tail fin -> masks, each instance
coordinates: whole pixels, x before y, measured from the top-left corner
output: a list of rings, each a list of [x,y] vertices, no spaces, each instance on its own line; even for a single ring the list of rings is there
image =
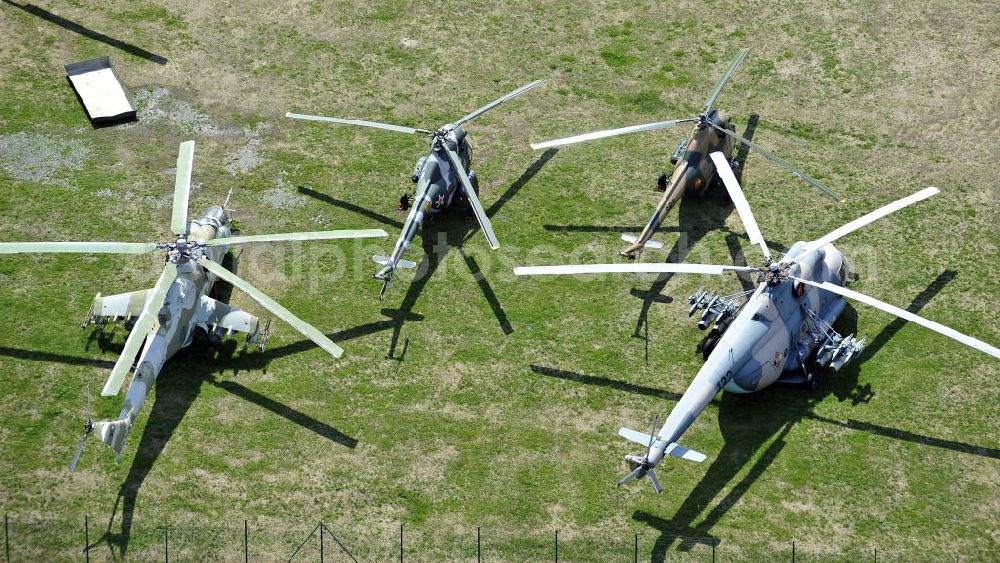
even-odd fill
[[[654,240],[648,240],[643,243],[644,248],[662,249],[664,245],[662,242]],[[621,235],[621,239],[632,244],[636,244],[638,241],[638,236],[633,234],[628,233],[624,233]]]
[[[116,462],[120,461],[125,445],[126,439],[130,429],[130,425],[126,419],[111,421],[104,420],[94,423],[94,430],[103,442],[109,446],[116,453]]]

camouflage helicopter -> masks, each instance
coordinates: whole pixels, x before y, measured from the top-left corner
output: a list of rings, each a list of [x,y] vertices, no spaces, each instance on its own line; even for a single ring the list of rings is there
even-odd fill
[[[493,250],[499,249],[499,244],[487,215],[478,197],[478,179],[475,172],[471,170],[472,152],[466,131],[462,125],[495,107],[542,84],[545,80],[537,80],[519,88],[454,122],[444,125],[435,131],[361,120],[346,119],[293,113],[285,113],[290,118],[370,127],[411,134],[424,134],[431,137],[430,153],[418,160],[411,174],[411,179],[416,186],[413,202],[406,193],[400,198],[400,209],[410,210],[400,236],[390,256],[373,255],[374,261],[384,267],[372,277],[383,282],[379,295],[380,300],[392,282],[396,268],[415,268],[417,263],[401,258],[417,233],[426,214],[436,214],[450,206],[456,199],[468,205],[484,233],[488,243]]]
[[[759,246],[765,258],[761,267],[666,263],[603,264],[524,267],[514,269],[516,275],[570,274],[625,272],[722,274],[726,272],[758,272],[758,287],[745,293],[727,296],[700,290],[690,297],[690,314],[704,309],[698,326],[704,330],[710,326],[716,335],[704,364],[657,433],[655,418],[649,434],[626,428],[619,429],[619,435],[646,448],[644,456],[627,455],[625,460],[634,470],[617,484],[621,485],[647,475],[657,493],[663,490],[652,469],[667,455],[701,463],[707,456],[678,444],[678,440],[719,391],[751,394],[777,382],[800,383],[812,388],[815,384],[814,370],[828,368],[836,371],[857,357],[865,345],[864,339],[839,334],[831,327],[846,306],[845,297],[882,310],[935,331],[999,359],[999,348],[894,306],[844,287],[853,276],[845,257],[832,243],[844,236],[891,213],[939,193],[938,188],[928,188],[884,206],[813,241],[796,243],[778,260],[771,255],[740,186],[721,151],[710,154],[748,234],[751,243]]]
[[[578,143],[586,141],[638,132],[672,128],[683,123],[695,123],[690,139],[680,141],[670,159],[671,163],[677,165],[668,181],[665,174],[658,179],[657,190],[665,192],[648,222],[639,235],[624,233],[620,237],[631,245],[619,252],[621,256],[633,258],[636,252],[644,248],[662,248],[663,243],[650,239],[670,211],[685,193],[704,193],[717,176],[717,164],[706,156],[712,152],[721,152],[727,159],[726,168],[734,169],[739,165],[733,158],[734,144],[738,142],[787,169],[793,174],[839,202],[842,198],[818,181],[795,167],[736,133],[730,114],[714,109],[713,105],[724,87],[741,64],[748,53],[748,49],[742,49],[706,101],[704,110],[697,116],[685,119],[664,121],[594,132],[553,140],[530,144],[534,150]]]
[[[69,467],[70,472],[74,471],[88,437],[94,431],[116,454],[116,460],[120,460],[127,436],[149,391],[166,361],[181,349],[190,345],[200,329],[213,341],[240,331],[248,336],[244,346],[257,345],[262,351],[270,333],[270,320],[262,326],[258,317],[209,297],[216,280],[222,279],[245,292],[254,300],[335,357],[340,357],[344,351],[313,326],[305,322],[244,280],[222,266],[222,260],[232,245],[265,242],[298,241],[377,237],[387,237],[382,229],[328,231],[244,236],[233,236],[231,219],[226,210],[229,198],[220,206],[213,206],[200,218],[188,222],[188,206],[195,142],[188,141],[181,144],[178,158],[171,226],[177,240],[165,243],[88,242],[0,242],[0,254],[23,253],[77,253],[146,254],[161,250],[166,252],[164,268],[153,289],[106,296],[97,294],[84,322],[84,327],[122,321],[132,325],[131,331],[102,391],[103,396],[116,396],[135,361],[134,374],[117,420],[91,420],[89,386],[87,418],[83,437]]]

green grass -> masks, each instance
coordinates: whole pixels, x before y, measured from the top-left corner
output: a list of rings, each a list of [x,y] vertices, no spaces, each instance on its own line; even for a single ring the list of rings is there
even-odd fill
[[[410,250],[415,261],[445,233],[450,246],[426,281],[404,272],[383,302],[377,300],[370,255],[389,251],[394,239],[249,248],[241,258],[240,274],[339,342],[347,353],[336,362],[277,320],[266,353],[189,349],[168,363],[118,463],[97,442],[89,444],[75,477],[64,472],[80,434],[85,386],[99,390],[125,338],[122,330],[102,337],[77,329],[93,296],[149,288],[160,271],[157,257],[0,257],[0,509],[12,516],[12,560],[78,558],[83,515],[91,516],[91,538],[128,531],[129,558],[159,559],[163,524],[170,524],[171,557],[212,560],[241,558],[242,518],[250,519],[252,553],[267,559],[285,559],[321,519],[364,560],[393,559],[402,522],[409,557],[425,561],[470,559],[480,525],[485,557],[495,560],[547,560],[557,529],[564,560],[627,560],[637,532],[643,559],[709,559],[712,547],[674,537],[716,538],[722,560],[772,560],[790,557],[791,541],[802,559],[852,561],[878,554],[896,560],[994,559],[999,555],[997,363],[942,337],[858,305],[838,325],[874,340],[862,363],[823,379],[815,395],[777,387],[752,396],[720,395],[688,432],[683,443],[710,456],[703,465],[669,461],[659,472],[667,490],[657,497],[646,482],[615,489],[633,447],[615,435],[620,426],[643,428],[670,409],[702,363],[694,348],[703,336],[686,316],[687,296],[701,285],[736,292],[738,280],[677,276],[659,285],[650,277],[514,280],[513,265],[614,260],[620,226],[642,226],[659,196],[651,190],[683,128],[566,147],[549,158],[528,149],[530,141],[695,114],[740,47],[751,53],[715,105],[733,113],[741,133],[751,113],[761,116],[754,141],[814,175],[847,198],[838,206],[761,157],[750,155],[743,183],[767,239],[783,246],[821,235],[878,206],[932,184],[945,192],[846,238],[839,244],[862,276],[855,289],[904,307],[936,281],[920,314],[993,343],[999,342],[995,149],[966,150],[968,131],[978,131],[997,57],[986,12],[940,5],[932,13],[965,13],[944,23],[918,5],[895,6],[891,14],[866,5],[811,3],[768,7],[612,3],[598,10],[571,3],[379,3],[372,7],[314,2],[283,6],[254,1],[197,10],[130,4],[131,27],[117,5],[69,3],[58,15],[169,59],[160,66],[5,5],[0,22],[0,136],[25,133],[82,143],[90,150],[81,170],[53,172],[65,185],[14,179],[0,164],[0,220],[5,240],[166,240],[177,143],[197,139],[192,215],[234,192],[235,215],[245,233],[381,227],[398,236],[396,201],[427,142],[422,137],[285,120],[286,110],[367,119],[433,129],[539,77],[550,82],[468,125],[483,198],[503,247],[492,253],[459,214],[437,216]],[[187,117],[93,130],[62,75],[60,64],[109,53],[134,93],[162,87]],[[732,263],[731,244],[755,259],[736,216],[710,198],[683,201],[657,237],[671,246],[687,232],[690,262]],[[246,174],[229,172],[228,163],[255,138],[261,163]],[[121,397],[95,400],[98,416],[116,416]],[[246,296],[234,295],[233,304],[263,314]],[[291,203],[281,210],[270,206],[277,189]],[[109,556],[105,542],[91,556]]]

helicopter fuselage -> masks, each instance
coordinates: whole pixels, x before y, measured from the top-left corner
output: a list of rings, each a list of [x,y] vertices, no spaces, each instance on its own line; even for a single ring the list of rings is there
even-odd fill
[[[735,142],[728,136],[720,133],[707,123],[698,121],[694,127],[690,139],[667,184],[662,197],[650,219],[633,244],[619,253],[625,256],[630,256],[644,246],[647,241],[651,239],[670,211],[683,196],[688,193],[704,194],[716,175],[715,165],[708,156],[712,152],[721,151],[727,160],[731,160]],[[731,122],[731,116],[727,113],[713,110],[705,116],[705,120],[723,128],[735,131],[735,127]]]
[[[456,150],[464,168],[469,171],[470,180],[476,186],[476,175],[470,168],[472,161],[472,152],[465,129],[459,127],[449,128],[445,126],[448,131],[444,138],[435,137],[428,155],[418,160],[411,176],[416,185],[415,193],[410,210],[394,249],[381,271],[373,276],[377,279],[384,279],[392,273],[411,244],[426,216],[439,213],[449,207],[463,191],[462,183],[441,144],[448,143]]]
[[[101,439],[120,454],[127,433],[166,361],[192,342],[196,328],[203,326],[218,304],[208,296],[218,278],[190,258],[171,251],[167,260],[176,260],[178,273],[167,292],[166,297],[136,363],[133,378],[127,392],[117,421],[94,425]],[[217,238],[231,236],[231,221],[224,209],[217,206],[212,208],[200,218],[189,223],[187,241],[204,242]],[[97,296],[92,310],[99,316],[107,316],[123,300],[135,299],[134,295],[140,295],[143,301],[151,291],[117,296]],[[220,265],[230,246],[202,247],[196,250]]]
[[[664,447],[679,438],[720,390],[743,394],[759,391],[773,384],[787,371],[800,369],[820,344],[813,339],[806,310],[813,312],[827,324],[832,324],[843,310],[845,303],[841,297],[791,280],[784,276],[774,279],[762,273],[762,280],[724,332],[700,370],[668,417],[658,436]],[[850,274],[849,267],[842,253],[831,244],[789,267],[787,275],[821,283],[826,282],[843,286]],[[805,242],[797,242],[784,258],[793,259],[802,251]],[[662,447],[654,460],[655,446],[649,460],[656,464],[663,455]]]

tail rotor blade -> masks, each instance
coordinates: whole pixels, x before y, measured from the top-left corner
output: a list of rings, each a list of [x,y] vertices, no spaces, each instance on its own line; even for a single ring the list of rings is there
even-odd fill
[[[70,473],[74,473],[79,460],[81,456],[87,439],[89,435],[89,432],[83,435],[80,441],[77,449],[68,468]]]
[[[617,486],[621,486],[627,483],[640,476],[646,468],[639,466],[627,476],[617,482]]]
[[[153,252],[158,248],[155,243],[96,242],[95,242],[9,242],[0,244],[0,254],[25,253],[80,253],[85,254],[89,253],[98,254],[144,254]]]
[[[656,493],[661,495],[662,491],[662,488],[657,478],[653,469],[649,469],[646,473],[646,475],[650,480],[653,486]]]
[[[741,49],[718,84],[713,92],[706,101],[706,105],[704,113],[708,113],[711,109],[714,103],[724,87],[741,64],[748,53],[748,49]]]
[[[461,125],[498,106],[503,103],[528,91],[544,83],[546,80],[537,80],[514,90],[500,98],[486,105],[467,115],[454,123],[455,127]]]
[[[490,246],[494,250],[498,249],[500,244],[494,232],[490,221],[472,185],[457,153],[451,150],[446,148],[446,152],[450,160],[455,167],[458,175],[461,180],[469,202],[477,221],[481,227]]]
[[[792,278],[797,281],[852,299],[884,311],[949,337],[957,341],[1000,360],[1000,349],[980,340],[964,334],[934,321],[929,320],[907,311],[866,295],[829,282],[818,283],[814,281],[798,278]]]
[[[213,239],[205,242],[205,246],[231,245],[260,242],[279,242],[325,240],[361,238],[367,238],[388,237],[387,233],[381,229],[361,229],[359,230],[344,230],[274,234],[239,236]]]
[[[180,144],[177,162],[171,228],[174,233],[179,236],[186,235],[188,229],[187,216],[194,155],[195,141],[191,140]]]
[[[531,143],[530,147],[535,150],[578,143],[591,140],[622,135],[638,132],[672,128],[681,123],[693,121],[691,119],[685,119],[681,120],[671,120],[638,125],[606,130],[597,131],[564,138],[536,143]]]
[[[283,320],[337,359],[342,356],[343,350],[312,325],[302,320],[262,292],[244,280],[208,258],[202,257],[197,260],[198,264],[246,293],[259,304]]]
[[[807,243],[800,254],[789,263],[793,264],[801,260],[810,253],[823,247],[854,231],[896,211],[940,193],[939,189],[935,187],[929,187],[910,196],[897,200],[863,216],[849,223],[814,241]]]
[[[156,321],[156,316],[166,297],[168,291],[177,274],[177,265],[172,262],[168,262],[155,285],[127,339],[124,347],[102,391],[102,396],[113,396],[118,393],[133,363],[136,356],[140,351],[143,342]]]
[[[775,155],[753,143],[742,136],[728,129],[709,122],[710,125],[717,130],[742,143],[759,154],[787,169],[794,175],[834,199],[835,201],[840,202],[841,198],[834,192],[818,181]]]
[[[731,168],[729,163],[721,152],[716,151],[709,155],[715,165],[716,171],[722,180],[734,204],[747,232],[751,244],[759,245],[765,257],[770,260],[771,256],[749,204]]]
[[[434,131],[416,128],[363,120],[345,119],[314,115],[300,114],[288,112],[285,117],[293,119],[326,122],[368,127],[410,134],[414,134],[419,133],[433,135]]]

